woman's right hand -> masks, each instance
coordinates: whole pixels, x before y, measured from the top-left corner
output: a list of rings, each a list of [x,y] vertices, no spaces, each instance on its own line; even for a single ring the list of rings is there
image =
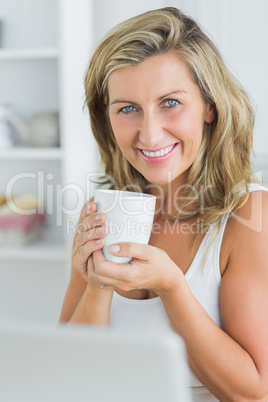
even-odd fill
[[[97,212],[97,205],[94,201],[90,200],[83,208],[77,228],[73,244],[72,259],[72,268],[79,272],[86,282],[90,282],[88,272],[93,269],[93,264],[92,253],[97,250],[100,250],[103,246],[104,242],[103,238],[107,235],[107,228],[104,224],[106,219],[105,213]],[[100,284],[94,284],[99,287],[100,287]]]

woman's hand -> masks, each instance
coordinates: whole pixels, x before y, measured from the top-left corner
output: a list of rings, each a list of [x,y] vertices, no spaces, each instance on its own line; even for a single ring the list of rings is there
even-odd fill
[[[65,296],[60,318],[60,322],[85,323],[92,325],[100,325],[108,326],[109,324],[111,301],[112,303],[113,288],[108,287],[103,290],[101,287],[102,282],[94,281],[88,272],[94,271],[92,252],[102,249],[104,242],[104,238],[107,232],[106,228],[104,225],[106,218],[103,213],[97,213],[97,204],[93,202],[88,202],[83,208],[77,228],[73,246],[71,279]],[[105,229],[101,231],[98,229]]]
[[[125,291],[129,291],[135,289],[146,289],[154,291],[158,295],[163,295],[177,285],[183,275],[182,272],[174,262],[170,258],[165,251],[153,246],[133,243],[119,243],[110,247],[110,252],[117,256],[133,258],[130,263],[120,264],[105,260],[103,253],[99,250],[93,252],[94,269],[89,274],[93,281],[97,281]]]
[[[97,211],[97,204],[94,202],[88,202],[85,206],[81,214],[80,220],[78,224],[73,245],[72,262],[72,266],[87,282],[91,282],[88,276],[88,271],[93,269],[92,253],[97,250],[100,250],[103,246],[104,242],[104,238],[107,233],[107,229],[104,225],[106,218],[105,214]]]

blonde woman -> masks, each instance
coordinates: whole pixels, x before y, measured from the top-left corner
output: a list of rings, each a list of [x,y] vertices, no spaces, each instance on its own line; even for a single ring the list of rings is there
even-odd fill
[[[108,33],[95,52],[89,65],[85,81],[86,97],[93,133],[98,144],[106,174],[105,181],[113,188],[152,193],[158,197],[152,234],[148,245],[124,243],[114,245],[111,250],[115,255],[133,257],[130,264],[117,264],[106,261],[101,251],[107,232],[104,215],[93,202],[87,203],[82,212],[73,247],[72,274],[62,309],[61,322],[67,322],[99,325],[150,333],[168,330],[176,331],[185,341],[189,364],[193,374],[191,385],[195,401],[268,401],[268,192],[254,180],[250,163],[254,118],[252,109],[246,93],[226,67],[217,49],[194,21],[175,8],[165,8],[145,13],[120,24]]]

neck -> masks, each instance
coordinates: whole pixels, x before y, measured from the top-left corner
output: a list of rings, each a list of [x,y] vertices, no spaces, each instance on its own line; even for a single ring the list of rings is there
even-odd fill
[[[147,182],[146,186],[149,193],[156,196],[156,210],[155,217],[160,218],[172,211],[178,211],[179,213],[180,206],[182,203],[183,199],[181,199],[182,195],[181,196],[182,192],[185,188],[188,173],[186,171],[185,174],[181,175],[172,181],[164,184],[156,184]]]

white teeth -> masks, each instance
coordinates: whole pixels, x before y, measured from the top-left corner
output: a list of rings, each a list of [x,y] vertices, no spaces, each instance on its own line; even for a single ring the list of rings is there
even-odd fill
[[[162,156],[167,154],[173,149],[176,144],[175,144],[171,146],[166,148],[159,151],[154,152],[150,152],[142,150],[142,151],[145,155],[149,157],[154,157],[152,158]]]

